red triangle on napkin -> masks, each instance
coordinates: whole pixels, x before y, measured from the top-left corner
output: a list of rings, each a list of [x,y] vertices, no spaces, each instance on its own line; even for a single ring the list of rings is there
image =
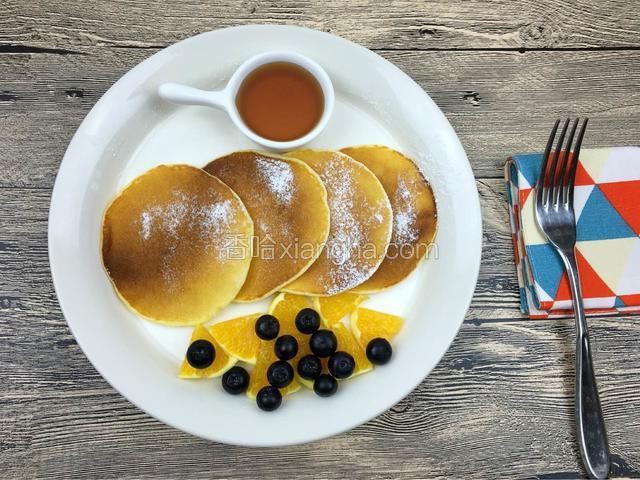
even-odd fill
[[[576,170],[575,185],[577,186],[594,185],[595,181],[591,177],[583,166],[582,163],[578,162]]]
[[[634,294],[630,295],[621,295],[619,296],[622,301],[623,301],[625,305],[640,305],[640,294]]]
[[[598,185],[601,190],[612,205],[620,215],[633,230],[635,233],[640,235],[640,198],[640,180],[606,183],[602,183]]]
[[[580,252],[576,249],[576,258],[578,265],[581,286],[583,297],[588,298],[607,297],[616,296],[595,271]],[[571,300],[571,295],[567,274],[564,271],[555,296],[555,301]]]

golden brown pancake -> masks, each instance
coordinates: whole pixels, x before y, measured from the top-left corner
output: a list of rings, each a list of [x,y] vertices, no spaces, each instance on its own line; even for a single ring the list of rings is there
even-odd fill
[[[340,150],[367,166],[378,177],[390,199],[394,217],[392,238],[386,257],[373,276],[354,290],[360,293],[369,293],[385,289],[398,283],[413,271],[428,252],[436,232],[437,220],[435,199],[431,188],[415,163],[400,153],[385,146],[360,146],[347,148]]]
[[[330,151],[312,150],[300,150],[286,154],[304,161],[319,174],[327,189],[331,220],[330,233],[324,250],[316,262],[300,277],[286,286],[284,290],[289,292],[320,296],[334,295],[355,288],[371,277],[384,259],[392,231],[392,212],[389,200],[381,184],[373,173],[366,167],[343,153]]]
[[[210,163],[203,169],[219,178],[233,189],[242,200],[254,221],[255,228],[254,241],[254,254],[246,281],[235,299],[241,302],[249,302],[263,298],[273,293],[305,272],[319,255],[329,232],[329,213],[326,190],[317,174],[302,161],[254,151],[233,152]]]
[[[250,241],[253,231],[252,220],[238,196],[221,181],[198,168],[185,165],[157,166],[137,178],[122,191],[106,209],[102,229],[102,255],[104,266],[119,296],[134,311],[151,320],[172,326],[193,325],[210,320],[218,310],[232,301],[240,289],[246,277],[251,260]],[[236,243],[243,243],[249,247],[239,255]]]

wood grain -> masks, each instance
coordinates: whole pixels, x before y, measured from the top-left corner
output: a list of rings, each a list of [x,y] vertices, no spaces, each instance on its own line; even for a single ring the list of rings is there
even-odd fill
[[[583,475],[575,445],[573,419],[573,328],[571,320],[528,321],[521,315],[501,170],[507,154],[540,150],[555,117],[578,114],[591,116],[585,146],[640,144],[640,19],[636,2],[625,0],[367,1],[284,2],[215,0],[164,3],[126,0],[103,2],[3,0],[0,4],[0,326],[0,470],[2,478],[507,478],[575,478]],[[439,366],[410,396],[376,419],[348,433],[308,445],[275,449],[246,449],[207,442],[176,431],[146,415],[113,390],[91,366],[65,324],[53,290],[47,256],[47,217],[51,190],[61,158],[75,130],[96,101],[126,71],[161,48],[196,33],[226,26],[257,23],[295,24],[337,34],[371,48],[404,70],[432,96],[456,129],[473,166],[482,207],[484,252],[478,286],[461,332]],[[640,317],[590,319],[595,364],[613,456],[613,476],[640,477]]]
[[[541,151],[546,141],[552,120],[563,115],[589,115],[591,119],[584,146],[640,144],[637,126],[640,122],[640,51],[548,52],[394,52],[381,53],[413,77],[431,96],[444,112],[456,130],[471,162],[475,175],[480,178],[503,177],[502,169],[507,155],[520,152]],[[71,137],[94,103],[123,74],[154,52],[146,49],[118,49],[99,47],[89,55],[17,54],[0,56],[0,70],[3,78],[0,87],[0,129],[4,136],[0,152],[1,186],[51,187],[60,161]],[[38,157],[39,169],[24,168],[24,157]]]
[[[382,3],[374,0],[330,1],[261,2],[254,0],[218,0],[163,3],[119,1],[78,3],[71,0],[57,0],[45,2],[25,2],[18,0],[4,0],[7,13],[0,21],[1,44],[25,46],[72,52],[87,52],[98,46],[108,46],[130,48],[159,48],[210,29],[237,25],[261,23],[292,24],[333,33],[375,49],[515,49],[620,48],[640,46],[640,22],[634,2],[622,0],[576,1],[543,0],[495,1],[469,0],[454,2],[448,0],[428,1],[396,0]]]

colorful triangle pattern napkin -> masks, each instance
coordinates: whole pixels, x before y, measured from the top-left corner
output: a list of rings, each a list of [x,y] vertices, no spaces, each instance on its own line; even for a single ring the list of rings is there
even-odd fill
[[[577,237],[576,252],[585,306],[588,314],[614,314],[622,312],[640,312],[640,146],[582,149],[577,169],[574,205],[577,222]],[[542,161],[542,154],[526,154],[509,157],[505,168],[506,186],[521,301],[521,310],[532,318],[566,317],[572,315],[572,301],[567,277],[557,252],[546,241],[537,226],[534,216],[535,186]]]

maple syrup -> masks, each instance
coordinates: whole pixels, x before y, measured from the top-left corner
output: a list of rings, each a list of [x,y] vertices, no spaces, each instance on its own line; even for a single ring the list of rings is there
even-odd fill
[[[321,86],[316,78],[304,68],[289,62],[273,62],[258,67],[245,78],[239,88],[236,97],[236,105],[241,118],[247,127],[260,136],[273,141],[290,141],[300,138],[311,131],[319,122],[324,110],[324,95]]]

